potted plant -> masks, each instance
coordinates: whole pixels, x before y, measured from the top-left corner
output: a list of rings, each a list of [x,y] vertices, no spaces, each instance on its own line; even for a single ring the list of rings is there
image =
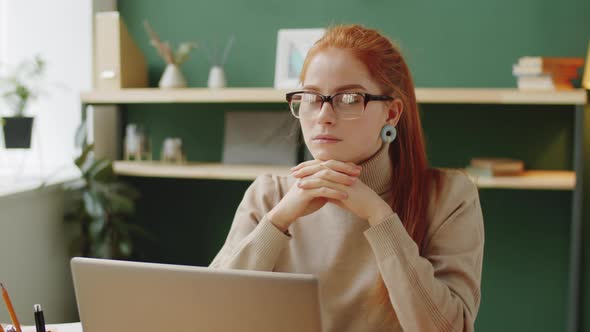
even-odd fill
[[[134,252],[132,241],[135,235],[142,237],[150,237],[144,230],[129,221],[135,211],[135,202],[138,197],[138,192],[132,187],[120,181],[115,174],[112,161],[105,158],[95,158],[93,150],[93,144],[87,145],[85,137],[79,137],[86,134],[84,129],[78,129],[77,136],[77,144],[83,147],[80,155],[74,160],[81,174],[80,178],[64,185],[70,201],[63,219],[67,222],[77,224],[77,238],[72,242],[71,250],[73,255],[89,257],[119,259],[129,258]],[[80,128],[85,128],[84,122]]]
[[[164,89],[175,88],[184,88],[188,85],[180,69],[181,65],[188,60],[189,55],[192,49],[197,48],[197,44],[194,42],[184,42],[179,45],[176,52],[173,51],[169,43],[161,41],[156,33],[145,19],[144,26],[149,36],[151,45],[156,48],[157,52],[166,63],[166,67],[158,84],[160,88]]]
[[[3,126],[5,148],[10,149],[16,148],[25,149],[30,148],[33,123],[33,117],[25,116],[25,112],[31,101],[38,97],[40,93],[39,84],[39,79],[43,77],[45,70],[45,62],[38,56],[32,60],[24,61],[17,66],[14,71],[5,76],[0,77],[0,96],[6,105],[12,112],[12,116],[5,116],[0,118],[0,122]]]

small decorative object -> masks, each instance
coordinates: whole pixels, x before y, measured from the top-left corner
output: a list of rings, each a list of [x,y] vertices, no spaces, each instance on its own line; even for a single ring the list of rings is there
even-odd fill
[[[210,50],[205,46],[204,47],[207,53],[209,59],[210,65],[210,69],[207,83],[209,88],[222,88],[227,86],[224,69],[225,64],[230,51],[233,45],[235,38],[233,34],[228,41],[224,50],[222,57],[220,59],[218,56],[217,47]]]
[[[317,40],[321,38],[325,32],[325,29],[280,29],[278,33],[276,57],[274,87],[278,89],[288,89],[297,88],[299,84],[299,75],[303,66],[303,62],[309,50]]]
[[[185,157],[182,150],[182,140],[179,138],[166,138],[163,142],[161,154],[161,160],[164,162],[182,163],[186,161]]]
[[[38,55],[32,60],[26,60],[17,65],[13,72],[5,77],[0,77],[0,96],[8,108],[12,110],[12,116],[6,116],[0,119],[0,125],[3,125],[5,147],[8,149],[29,149],[31,144],[31,137],[34,117],[25,116],[25,112],[31,101],[37,98],[40,94],[40,80],[43,76],[45,71],[45,62]]]
[[[156,33],[151,27],[147,21],[144,21],[145,28],[150,38],[151,45],[155,47],[159,54],[166,63],[167,65],[163,74],[159,82],[159,87],[164,89],[169,88],[183,88],[187,86],[186,81],[179,67],[187,60],[191,50],[197,47],[197,44],[193,42],[187,42],[181,43],[175,53],[172,51],[168,42],[162,42]]]
[[[219,66],[213,66],[210,70],[207,84],[209,88],[222,88],[226,87],[227,83],[226,82],[225,75],[223,67]]]
[[[131,123],[126,126],[126,132],[124,140],[124,156],[125,160],[134,160],[138,161],[145,160],[152,160],[152,157],[150,149],[149,139],[145,129],[143,127],[136,124]]]
[[[187,83],[179,67],[175,64],[167,64],[163,74],[159,82],[159,88],[182,88],[187,86]]]

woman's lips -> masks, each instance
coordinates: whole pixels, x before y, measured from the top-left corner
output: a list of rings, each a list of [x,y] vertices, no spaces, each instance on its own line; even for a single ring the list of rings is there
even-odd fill
[[[314,136],[313,140],[315,143],[324,144],[332,144],[342,141],[332,136],[323,135],[319,135],[315,137]]]

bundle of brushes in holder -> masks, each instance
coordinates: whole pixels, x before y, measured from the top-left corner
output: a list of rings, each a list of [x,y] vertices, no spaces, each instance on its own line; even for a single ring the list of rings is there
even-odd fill
[[[227,81],[226,81],[224,68],[227,58],[232,47],[235,39],[233,34],[229,39],[221,56],[218,47],[213,47],[209,48],[204,42],[203,47],[207,54],[209,60],[210,68],[207,85],[210,88],[223,88],[227,86]]]

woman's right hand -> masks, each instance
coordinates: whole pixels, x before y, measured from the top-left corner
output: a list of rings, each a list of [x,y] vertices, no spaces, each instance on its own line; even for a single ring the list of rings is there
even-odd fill
[[[316,160],[312,160],[300,164],[290,170],[293,174],[297,173],[302,178],[313,177],[325,184],[324,186],[312,189],[304,189],[299,187],[297,181],[289,190],[281,200],[268,214],[270,221],[281,231],[285,232],[292,223],[299,218],[315,212],[325,205],[330,200],[342,200],[347,198],[347,194],[338,188],[338,186],[345,185],[352,185],[360,174],[360,167],[350,163],[345,163],[333,160],[324,161]],[[304,171],[301,169],[305,167]]]

